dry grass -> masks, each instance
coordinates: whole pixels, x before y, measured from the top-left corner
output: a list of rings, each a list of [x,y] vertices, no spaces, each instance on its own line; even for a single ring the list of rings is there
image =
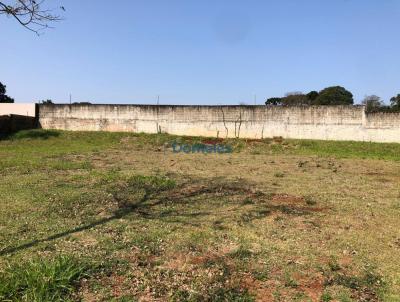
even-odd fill
[[[369,153],[359,151],[343,155],[338,148],[362,150],[362,143],[305,142],[293,141],[227,141],[236,148],[233,154],[174,154],[166,143],[176,140],[198,142],[200,138],[180,138],[163,135],[142,135],[63,132],[43,139],[38,135],[0,142],[0,248],[1,252],[0,269],[37,258],[53,259],[61,255],[74,257],[92,268],[90,275],[83,279],[69,299],[88,301],[305,301],[400,301],[400,263],[397,258],[400,250],[400,163],[393,152],[398,146],[364,144]]]

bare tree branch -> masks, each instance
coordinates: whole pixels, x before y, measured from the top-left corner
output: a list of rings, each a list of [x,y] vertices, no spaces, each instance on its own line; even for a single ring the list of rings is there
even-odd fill
[[[62,20],[62,18],[58,15],[54,14],[53,10],[43,8],[45,0],[16,0],[7,2],[12,2],[12,5],[4,1],[0,1],[0,15],[4,14],[4,15],[12,17],[18,21],[18,23],[27,29],[39,35],[41,31],[47,28],[51,28],[50,24]],[[59,8],[65,11],[65,8],[62,6]]]

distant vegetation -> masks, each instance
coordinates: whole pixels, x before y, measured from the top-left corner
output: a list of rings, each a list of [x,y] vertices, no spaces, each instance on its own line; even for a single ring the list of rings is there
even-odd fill
[[[266,100],[265,104],[268,106],[301,106],[324,105],[350,105],[354,104],[353,94],[351,92],[340,86],[332,86],[319,91],[312,91],[306,94],[299,92],[292,92],[288,93],[283,97],[273,97]],[[362,101],[362,105],[365,105],[367,113],[378,112],[400,112],[400,93],[390,99],[390,105],[385,105],[384,101],[379,96],[373,95],[366,96]]]
[[[42,100],[37,103],[46,104],[54,104],[52,100],[50,99],[46,99],[48,100]]]
[[[54,105],[54,102],[50,99],[46,99],[48,100],[44,100],[38,101],[39,104],[52,105]],[[92,103],[90,102],[73,102],[72,105],[92,105]]]
[[[72,105],[92,105],[92,103],[90,102],[73,102]]]
[[[303,106],[308,105],[351,105],[354,103],[353,94],[344,88],[340,86],[332,86],[324,89],[319,92],[315,91],[312,91],[307,94],[300,92],[294,92],[286,94],[285,97],[275,97],[267,99],[265,103],[267,105],[275,105],[292,106],[299,105]]]
[[[370,113],[375,112],[400,112],[400,94],[398,94],[398,95],[391,98],[390,101],[390,105],[385,105],[381,99],[381,98],[375,95],[368,96],[363,99],[362,104],[366,106],[366,111]]]

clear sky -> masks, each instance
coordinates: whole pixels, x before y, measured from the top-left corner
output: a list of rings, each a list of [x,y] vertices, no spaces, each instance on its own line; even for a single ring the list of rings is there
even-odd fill
[[[70,92],[74,101],[89,101],[95,103],[141,103],[154,104],[159,94],[161,104],[254,104],[254,94],[261,105],[267,97],[281,96],[288,92],[318,90],[334,85],[341,85],[352,91],[358,103],[365,95],[377,94],[387,101],[400,91],[400,0],[157,0],[95,0],[46,0],[57,8],[59,2],[66,7],[63,20],[39,37],[19,26],[13,19],[0,16],[0,81],[7,86],[9,95],[19,102],[31,102],[49,98],[56,102],[68,102]]]

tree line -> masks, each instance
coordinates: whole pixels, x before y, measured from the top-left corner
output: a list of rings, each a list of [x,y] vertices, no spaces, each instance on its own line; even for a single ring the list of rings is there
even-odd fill
[[[283,97],[275,97],[267,99],[265,103],[268,106],[301,106],[324,105],[354,105],[354,100],[353,95],[351,92],[340,86],[332,86],[324,89],[318,92],[316,91],[312,91],[306,94],[299,92],[288,93]],[[379,96],[374,95],[366,96],[361,103],[366,106],[366,112],[400,112],[400,93],[390,99],[390,105],[386,105]],[[0,82],[0,103],[14,103],[14,99],[10,97],[6,94],[6,86]],[[40,101],[38,102],[44,104],[53,104],[52,100],[48,99]],[[75,102],[72,104],[83,104],[87,105],[92,104],[89,102],[81,102],[79,103]]]
[[[294,92],[288,93],[283,97],[273,97],[266,100],[265,104],[268,106],[294,106],[339,105],[354,105],[354,98],[352,93],[343,87],[339,86],[332,86],[319,91],[312,91],[306,94],[299,92]],[[366,106],[366,112],[400,112],[400,93],[390,99],[390,105],[386,105],[381,98],[375,95],[366,96],[362,101],[362,104]]]
[[[367,96],[366,96],[362,102],[366,107],[366,111],[369,112],[400,112],[400,94],[397,94],[397,96],[395,96],[390,99],[390,104],[386,106],[380,97],[375,95]]]

